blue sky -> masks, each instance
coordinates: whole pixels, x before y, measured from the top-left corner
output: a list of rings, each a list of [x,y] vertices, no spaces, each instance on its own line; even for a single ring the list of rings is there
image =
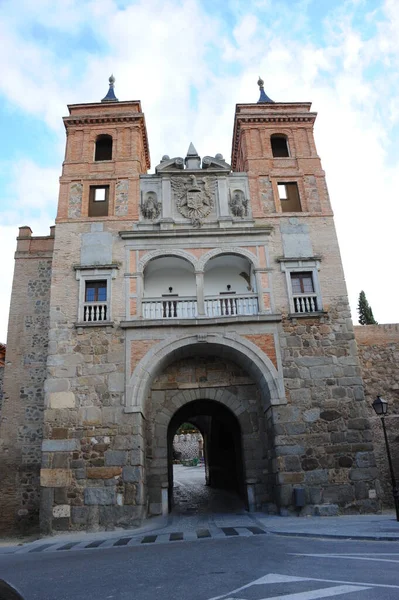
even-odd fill
[[[316,143],[325,170],[334,211],[354,321],[358,294],[364,288],[378,322],[398,322],[396,263],[399,214],[399,2],[395,0],[112,0],[3,0],[0,4],[1,73],[0,84],[0,190],[0,239],[2,252],[0,302],[0,341],[5,341],[15,239],[20,225],[30,224],[35,235],[46,234],[54,221],[65,138],[62,116],[67,114],[67,103],[99,101],[106,93],[108,76],[114,72],[118,99],[140,99],[146,115],[153,169],[163,154],[184,155],[191,140],[202,155],[222,152],[229,161],[235,103],[258,101],[257,77],[263,77],[267,94],[276,101],[313,101],[313,109],[319,113],[315,129]]]

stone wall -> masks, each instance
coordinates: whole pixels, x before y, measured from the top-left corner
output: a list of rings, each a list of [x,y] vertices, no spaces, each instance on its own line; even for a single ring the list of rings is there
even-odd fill
[[[39,498],[40,494],[39,477],[41,457],[41,443],[43,435],[44,385],[46,371],[52,254],[54,239],[53,235],[48,237],[32,238],[30,228],[20,228],[17,249],[9,321],[6,362],[4,377],[4,394],[0,425],[0,530],[25,530],[38,525],[39,515]]]
[[[1,413],[3,397],[3,389],[4,371],[4,367],[0,367],[0,420],[1,418]]]
[[[383,492],[383,505],[393,507],[392,489],[385,444],[380,418],[375,415],[371,405],[376,396],[380,395],[389,402],[388,415],[385,420],[392,457],[396,478],[399,482],[399,436],[398,432],[399,424],[399,324],[387,324],[381,325],[356,326],[354,330],[358,348],[365,391],[367,412],[372,426],[371,431],[375,447],[376,458]]]
[[[199,450],[199,442],[202,438],[201,434],[197,433],[190,433],[186,434],[174,435],[173,445],[173,449],[177,454],[179,460],[191,460],[200,457]]]
[[[378,511],[379,503],[376,498],[379,492],[378,473],[373,452],[373,438],[364,399],[360,367],[348,305],[344,296],[329,313],[335,318],[300,318],[284,321],[281,342],[285,384],[288,402],[287,406],[273,409],[278,479],[281,486],[281,506],[289,506],[294,487],[305,487],[307,491],[307,503],[320,506],[319,510],[339,511],[345,513]]]
[[[79,322],[79,282],[73,265],[90,264],[91,260],[123,264],[123,247],[118,235],[119,224],[110,222],[104,236],[100,223],[93,229],[90,222],[71,225],[58,223],[54,252],[51,297],[49,341],[45,400],[46,404],[41,477],[42,494],[41,515],[41,528],[43,532],[86,529],[92,530],[137,524],[145,512],[142,465],[143,455],[142,416],[138,413],[125,414],[125,335],[118,325],[125,312],[123,276],[123,269],[117,269],[112,285],[112,309],[108,325]]]

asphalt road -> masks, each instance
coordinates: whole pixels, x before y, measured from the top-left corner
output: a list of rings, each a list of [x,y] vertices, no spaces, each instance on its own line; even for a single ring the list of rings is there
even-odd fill
[[[238,599],[243,600],[313,600],[332,597],[342,600],[397,600],[399,596],[399,542],[367,542],[288,537],[267,534],[257,536],[198,540],[194,542],[180,541],[148,546],[100,548],[95,549],[0,555],[0,576],[16,586],[27,600],[214,600]]]

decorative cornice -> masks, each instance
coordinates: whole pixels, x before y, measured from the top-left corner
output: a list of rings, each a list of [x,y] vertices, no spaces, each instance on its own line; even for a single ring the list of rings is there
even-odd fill
[[[80,270],[84,270],[105,269],[119,269],[119,264],[115,263],[111,263],[113,264],[108,264],[78,265],[73,265],[73,269],[76,271]]]
[[[253,227],[249,228],[245,227],[241,228],[211,229],[188,229],[174,230],[152,231],[147,230],[139,231],[119,231],[119,236],[123,239],[160,239],[191,238],[189,239],[204,237],[221,237],[221,235],[225,238],[231,236],[245,236],[270,235],[274,228],[271,226],[266,226],[262,227]]]
[[[316,256],[302,257],[286,257],[280,256],[282,257],[276,257],[275,261],[281,263],[290,262],[296,262],[300,261],[304,262],[309,261],[321,261],[323,256],[319,255],[314,255]]]
[[[206,317],[202,318],[182,319],[146,319],[126,321],[121,321],[119,325],[122,329],[155,327],[160,328],[170,327],[174,328],[178,326],[181,327],[187,326],[191,327],[196,325],[200,326],[211,325],[225,325],[233,323],[275,322],[282,322],[282,316],[280,313],[270,314],[246,315],[240,315],[229,317],[212,318]]]
[[[144,118],[144,113],[133,113],[135,114],[123,115],[125,114],[105,115],[96,115],[90,116],[86,115],[78,116],[72,116],[64,117],[63,120],[66,128],[68,124],[69,125],[92,124],[104,123],[123,122],[131,122],[139,120]]]

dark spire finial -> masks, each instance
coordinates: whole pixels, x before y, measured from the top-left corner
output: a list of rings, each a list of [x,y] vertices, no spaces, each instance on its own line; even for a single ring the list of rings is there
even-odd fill
[[[260,95],[259,99],[257,103],[274,103],[274,101],[269,98],[266,94],[264,90],[264,82],[260,76],[259,77],[258,82],[257,82],[260,89]]]
[[[113,102],[118,101],[118,97],[117,99],[114,92],[114,88],[115,78],[112,73],[109,79],[109,89],[106,95],[101,101],[102,102]]]

